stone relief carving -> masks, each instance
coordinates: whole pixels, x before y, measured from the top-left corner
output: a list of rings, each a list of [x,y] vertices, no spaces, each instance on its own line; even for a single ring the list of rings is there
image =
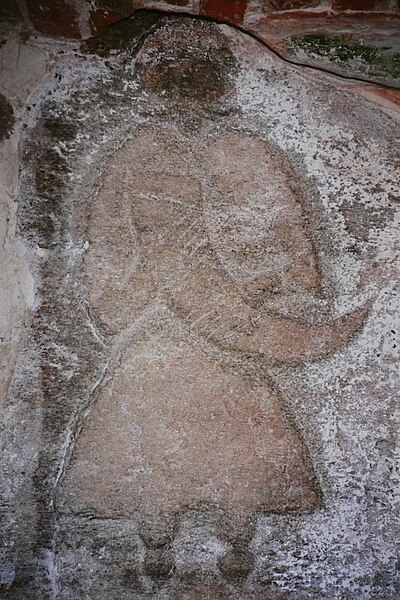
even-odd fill
[[[364,91],[289,67],[241,33],[203,21],[163,17],[157,30],[147,21],[124,38],[124,48],[97,56],[67,51],[63,42],[57,58],[45,40],[28,43],[28,71],[39,57],[42,67],[38,91],[20,111],[15,134],[3,148],[14,177],[19,156],[21,165],[17,215],[12,207],[3,251],[12,258],[6,288],[17,285],[14,306],[22,289],[36,294],[32,315],[12,344],[14,376],[4,405],[2,563],[0,587],[14,598],[191,598],[238,598],[335,597],[344,593],[383,598],[396,592],[396,353],[398,349],[396,171],[398,128],[394,119],[363,99]],[[337,318],[374,297],[373,307],[363,327],[365,309]],[[14,270],[20,252],[27,271]],[[14,238],[14,215],[21,240]],[[10,325],[21,324],[19,312]]]
[[[161,131],[156,135],[142,128],[110,159],[101,190],[92,203],[88,228],[89,247],[84,264],[90,312],[110,342],[110,366],[98,391],[57,493],[59,511],[104,517],[139,517],[147,547],[164,548],[181,514],[189,509],[216,515],[225,522],[242,563],[251,520],[259,512],[311,511],[321,505],[321,495],[304,442],[270,376],[269,369],[276,364],[296,364],[324,357],[345,345],[362,324],[366,307],[337,320],[306,318],[308,306],[317,306],[323,290],[316,249],[303,210],[304,195],[300,177],[275,147],[246,133],[232,130],[211,137],[208,144]],[[296,319],[276,310],[277,298],[280,306],[303,302],[303,313]]]

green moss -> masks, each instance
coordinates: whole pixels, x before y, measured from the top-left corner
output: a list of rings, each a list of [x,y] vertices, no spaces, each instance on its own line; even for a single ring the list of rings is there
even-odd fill
[[[305,35],[301,36],[293,36],[290,40],[291,49],[295,51],[302,50],[306,53],[328,58],[337,62],[345,62],[359,58],[370,64],[374,64],[378,58],[378,53],[376,49],[364,46],[357,42],[347,42],[339,37],[331,37],[320,35]]]
[[[342,39],[344,37],[306,34],[301,36],[292,36],[289,40],[288,45],[289,49],[293,54],[297,54],[301,51],[305,52],[308,56],[322,58],[343,67],[364,72],[370,75],[393,78],[394,79],[400,78],[400,53],[394,53],[390,47],[376,47],[368,46],[356,41],[349,41]]]
[[[393,55],[392,61],[393,65],[392,72],[394,78],[400,78],[400,53],[397,53]]]

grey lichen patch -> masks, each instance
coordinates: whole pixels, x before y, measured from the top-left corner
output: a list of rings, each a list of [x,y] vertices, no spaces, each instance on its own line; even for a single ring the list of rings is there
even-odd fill
[[[340,209],[345,221],[345,225],[348,232],[358,241],[367,242],[370,236],[371,230],[382,228],[393,219],[396,211],[395,203],[389,205],[385,207],[378,208],[371,208],[360,203],[354,203],[344,202]]]
[[[4,95],[0,94],[0,142],[4,140],[9,138],[12,132],[14,126],[15,120],[14,113],[13,109],[11,105]]]
[[[137,50],[147,35],[156,28],[165,17],[163,14],[157,11],[137,11],[133,16],[110,26],[100,37],[94,37],[87,40],[82,44],[81,48],[84,53],[96,54],[104,58],[113,55],[123,53],[130,47]]]
[[[366,45],[359,41],[355,40],[348,41],[341,36],[334,36],[308,34],[292,36],[288,42],[288,48],[294,55],[300,57],[305,54],[310,59],[317,59],[331,63],[351,73],[363,73],[370,76],[396,80],[400,78],[400,54],[392,45],[386,46],[380,46]]]

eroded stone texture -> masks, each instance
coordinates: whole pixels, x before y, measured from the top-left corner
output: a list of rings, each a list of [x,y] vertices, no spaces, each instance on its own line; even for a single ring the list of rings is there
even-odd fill
[[[176,40],[178,52],[171,51],[170,40],[170,32],[168,28],[161,28],[152,36],[138,58],[138,69],[141,80],[147,91],[153,94],[153,98],[166,96],[169,101],[174,101],[178,107],[182,102],[182,107],[185,111],[187,103],[196,103],[202,111],[208,104],[223,99],[229,88],[229,77],[235,62],[223,36],[215,35],[210,43],[209,36],[210,27],[205,23],[198,26],[194,20],[187,18],[182,20],[183,26],[177,36]]]
[[[332,8],[338,10],[356,10],[360,11],[377,10],[385,11],[386,10],[396,10],[399,6],[392,0],[332,0]]]
[[[117,3],[109,0],[102,0],[101,2],[97,1],[93,8],[93,3],[88,2],[90,10],[89,22],[92,35],[96,36],[100,32],[104,30],[108,26],[125,18],[130,16],[132,11],[132,4],[131,0],[124,0]]]
[[[267,0],[262,2],[263,11],[268,12],[272,10],[295,10],[311,8],[319,7],[323,8],[323,3],[319,0]]]
[[[188,4],[189,0],[165,0],[167,3],[172,5],[179,6],[185,6]]]
[[[10,22],[12,23],[20,21],[22,17],[21,16],[20,11],[15,0],[3,0],[0,9],[0,22]]]
[[[247,8],[248,0],[202,0],[200,7],[200,14],[211,17],[216,19],[227,20],[234,23],[241,23]]]
[[[341,599],[345,596],[391,600],[396,596],[396,473],[397,311],[395,292],[398,227],[394,193],[398,186],[398,122],[352,91],[283,64],[250,38],[224,26],[167,18],[106,57],[71,52],[55,56],[56,65],[39,94],[30,100],[33,114],[27,125],[19,203],[19,232],[27,244],[38,297],[11,384],[4,420],[2,469],[6,475],[1,580],[6,596],[13,600],[97,598],[111,600],[188,598]],[[196,68],[210,61],[207,77],[188,78],[191,59]]]
[[[27,4],[29,19],[37,30],[45,34],[87,40],[91,35],[99,36],[110,26],[131,16],[141,18],[136,12],[144,9],[158,10],[164,12],[184,12],[238,25],[247,31],[258,36],[267,46],[273,48],[288,59],[293,60],[292,36],[335,37],[339,40],[353,40],[356,44],[367,47],[356,53],[345,52],[346,60],[340,60],[344,54],[331,47],[327,53],[311,52],[303,45],[301,53],[296,53],[295,60],[331,71],[398,87],[399,81],[398,57],[399,53],[399,6],[397,0],[386,0],[361,2],[357,0],[338,0],[332,3],[319,0],[272,0],[258,1],[238,0],[225,2],[210,0],[135,0],[120,2],[113,0],[104,0],[94,3],[87,0],[80,2],[73,0],[58,2],[40,2],[30,0]],[[369,61],[375,52],[378,60]]]
[[[245,586],[242,591],[238,590],[227,589],[220,585],[221,586],[200,584],[193,586],[187,586],[183,585],[181,590],[175,593],[170,597],[174,600],[231,600],[289,600],[289,596],[275,591],[249,591]]]
[[[362,325],[364,309],[334,323],[316,324],[292,320],[270,311],[271,298],[304,296],[305,303],[315,301],[322,290],[316,252],[304,221],[302,184],[294,169],[284,163],[279,150],[245,133],[227,132],[206,136],[198,129],[196,137],[162,128],[163,120],[149,125],[124,146],[111,161],[104,183],[91,210],[88,238],[90,244],[85,263],[90,310],[104,331],[113,337],[112,366],[92,408],[57,496],[59,509],[74,514],[92,513],[103,518],[137,515],[163,536],[163,514],[176,515],[205,505],[228,514],[232,529],[243,530],[245,520],[261,512],[309,511],[319,505],[320,495],[302,440],[285,411],[281,400],[268,383],[268,367],[277,362],[295,363],[324,356],[345,344]],[[236,571],[236,563],[227,559],[225,568]],[[150,62],[151,81],[157,80]],[[236,562],[244,564],[242,552]]]
[[[318,505],[318,493],[305,458],[305,449],[298,434],[287,421],[278,397],[265,386],[255,385],[235,374],[226,373],[216,360],[208,358],[183,336],[176,336],[173,323],[164,325],[161,314],[151,330],[134,335],[121,350],[119,365],[109,373],[110,382],[102,389],[77,447],[62,490],[61,503],[64,510],[84,513],[90,510],[99,516],[134,515],[138,513],[154,522],[164,513],[178,512],[206,504],[219,507],[232,514],[232,522],[262,510],[309,510]]]
[[[105,57],[120,53],[129,49],[132,54],[136,52],[140,47],[141,42],[152,29],[156,29],[158,24],[162,22],[163,16],[161,13],[153,11],[138,11],[133,18],[125,19],[120,22],[112,23],[101,37],[91,37],[87,41],[83,42],[81,47],[83,51]]]

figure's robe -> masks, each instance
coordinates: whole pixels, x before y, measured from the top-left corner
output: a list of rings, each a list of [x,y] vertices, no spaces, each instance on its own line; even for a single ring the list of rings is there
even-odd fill
[[[262,510],[284,512],[288,510],[309,510],[318,505],[319,495],[300,435],[284,414],[281,401],[266,385],[256,384],[223,368],[190,339],[178,335],[179,327],[158,315],[158,323],[149,326],[146,331],[137,332],[121,350],[116,363],[99,392],[87,423],[79,439],[63,487],[62,503],[70,512],[83,513],[90,511],[99,516],[125,516],[138,514],[151,520],[166,512],[175,512],[204,505],[220,507],[237,518],[248,516]]]
[[[97,393],[59,490],[58,503],[62,510],[108,516],[140,514],[150,519],[163,512],[175,512],[207,503],[244,517],[260,511],[306,511],[317,507],[321,499],[305,444],[284,407],[283,401],[267,382],[266,369],[274,363],[299,363],[325,356],[345,344],[362,323],[363,310],[325,325],[296,321],[268,310],[271,296],[312,298],[320,293],[321,283],[314,246],[304,222],[302,189],[298,177],[271,146],[244,133],[230,133],[194,153],[191,142],[140,131],[112,159],[102,187],[92,207],[88,234],[90,246],[85,262],[90,312],[111,341],[110,370]]]

